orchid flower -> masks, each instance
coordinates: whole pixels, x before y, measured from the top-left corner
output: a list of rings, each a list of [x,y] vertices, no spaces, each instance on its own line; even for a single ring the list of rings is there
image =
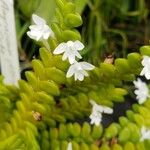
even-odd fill
[[[142,64],[144,67],[141,72],[140,75],[143,76],[143,74],[146,78],[147,79],[149,80],[150,78],[150,57],[148,56],[143,56]]]
[[[62,59],[63,61],[67,59],[68,58],[70,64],[73,64],[75,61],[75,57],[79,58],[80,60],[82,57],[78,51],[81,51],[84,47],[84,46],[80,41],[76,40],[77,41],[72,42],[74,41],[67,41],[69,42],[65,43],[64,42],[59,44],[54,51],[53,54],[59,54],[64,53]]]
[[[141,136],[140,141],[143,141],[147,139],[150,139],[150,130],[145,128],[144,125],[141,129]]]
[[[149,96],[149,90],[146,84],[147,83],[142,82],[138,77],[137,81],[133,81],[134,84],[136,89],[134,92],[136,94],[136,98],[137,98],[139,104],[141,104],[145,102]]]
[[[48,36],[52,36],[53,38],[54,34],[53,32],[46,23],[46,21],[40,17],[34,14],[32,16],[33,22],[36,24],[34,25],[29,26],[30,31],[27,32],[27,35],[31,38],[37,41],[42,40],[42,39],[46,40],[50,37]]]
[[[46,23],[46,21],[42,18],[34,14],[32,15],[32,19],[34,23],[34,25],[30,25],[29,27],[30,31],[27,32],[27,34],[30,38],[35,40],[37,41],[41,41],[46,48],[49,49],[50,49],[50,47],[47,41],[46,41],[50,36],[53,37],[54,37],[54,33],[51,29]]]
[[[68,78],[74,75],[75,81],[78,80],[83,81],[84,77],[84,76],[88,76],[88,72],[87,74],[86,70],[93,70],[95,67],[89,63],[85,62],[77,62],[77,61],[69,67],[66,77]]]
[[[98,126],[101,122],[102,120],[102,113],[111,114],[113,113],[113,109],[110,108],[105,106],[99,105],[94,101],[92,100],[90,100],[90,102],[93,107],[92,108],[92,112],[90,116],[91,122],[91,124],[94,124]]]

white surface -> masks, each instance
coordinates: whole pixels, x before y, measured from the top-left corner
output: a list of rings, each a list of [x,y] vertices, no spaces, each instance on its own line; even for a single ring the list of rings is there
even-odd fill
[[[14,11],[13,4],[13,0],[0,0],[0,59],[1,71],[4,77],[5,77],[4,82],[7,84],[17,84],[18,79],[20,79],[20,73],[18,56],[17,45],[15,28]]]

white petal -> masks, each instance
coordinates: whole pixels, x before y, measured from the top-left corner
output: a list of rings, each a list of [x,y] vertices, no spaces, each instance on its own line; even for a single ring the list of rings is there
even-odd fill
[[[110,108],[105,106],[103,108],[104,113],[111,114],[113,113],[113,109]]]
[[[147,132],[146,130],[145,137],[144,135],[145,139],[150,139],[150,130],[148,130]]]
[[[74,45],[73,41],[69,41],[66,43],[68,47],[73,47],[73,43]]]
[[[75,56],[71,56],[73,57],[68,57],[70,65],[71,63],[72,65],[75,61]]]
[[[72,76],[75,72],[75,70],[74,65],[71,65],[68,70],[66,76],[68,78]]]
[[[84,47],[84,45],[78,40],[74,42],[74,46],[76,50],[82,50]]]
[[[82,81],[83,81],[84,77],[84,75],[78,71],[78,72],[75,73],[75,80],[79,79],[77,80]]]
[[[33,13],[32,18],[35,24],[39,25],[43,25],[46,24],[46,21],[42,18],[34,14]]]
[[[75,61],[74,65],[77,71],[79,71],[83,70],[81,64],[79,62]]]
[[[43,39],[47,40],[49,38],[50,34],[51,33],[46,33],[43,35]]]
[[[146,78],[147,79],[149,80],[150,78],[150,57],[148,56],[143,56],[142,64],[144,67],[141,72],[140,75],[144,75]]]
[[[82,57],[78,51],[73,52],[76,54],[74,55],[78,57],[77,58],[81,59]]]
[[[93,100],[88,101],[94,106],[95,104],[96,106],[96,102]]]
[[[68,144],[67,150],[72,150],[72,143],[70,141]]]
[[[66,43],[62,43],[58,45],[53,52],[53,54],[60,54],[64,52],[65,52],[66,48],[67,48]]]
[[[143,56],[142,65],[144,66],[148,64],[150,60],[150,57],[148,56]]]
[[[75,57],[74,53],[71,53],[70,50],[68,51],[66,51],[68,59],[70,64],[73,64],[75,61]]]
[[[93,106],[92,111],[96,113],[100,113],[98,112],[102,113],[103,111],[103,106],[97,104],[95,101],[91,100],[90,101],[90,102],[92,105]]]
[[[144,99],[139,99],[138,103],[141,104],[142,104],[148,99],[146,98]]]
[[[85,70],[81,70],[81,73],[85,76],[86,76],[87,78],[88,74]]]
[[[145,72],[145,76],[148,81],[150,78],[150,72],[146,73]]]
[[[35,40],[38,41],[40,40],[41,36],[39,33],[36,33],[32,31],[28,31],[27,34],[30,38]]]
[[[91,120],[91,124],[99,125],[101,123],[102,119],[102,114],[98,114],[98,115],[92,112],[92,113],[89,117]]]
[[[31,39],[34,39],[34,36],[32,36],[31,31],[28,31],[27,34]]]
[[[145,73],[145,69],[143,68],[140,74],[142,77]]]
[[[141,129],[141,137],[140,141],[143,141],[147,139],[150,139],[150,130],[145,128],[144,125]]]
[[[80,64],[84,70],[92,70],[96,67],[91,64],[86,62],[85,62],[80,62]]]
[[[42,28],[36,25],[30,25],[29,28],[30,30],[34,30],[37,31],[41,29]]]
[[[67,58],[67,53],[64,53],[62,57],[62,59],[64,62]]]

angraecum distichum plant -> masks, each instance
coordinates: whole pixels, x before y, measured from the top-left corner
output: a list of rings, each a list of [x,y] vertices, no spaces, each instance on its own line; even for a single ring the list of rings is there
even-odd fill
[[[139,53],[129,53],[126,58],[116,58],[118,59],[107,58],[97,66],[93,65],[89,62],[83,60],[82,55],[82,50],[87,46],[82,43],[82,38],[79,32],[76,28],[82,25],[82,18],[76,11],[75,3],[65,0],[56,0],[55,18],[49,27],[45,20],[36,14],[32,15],[33,24],[29,26],[29,30],[27,35],[41,45],[39,52],[39,57],[32,60],[32,64],[33,70],[25,72],[26,79],[18,80],[19,87],[4,84],[2,76],[0,80],[0,138],[0,150],[149,150],[150,146],[150,97],[149,90],[150,68],[150,46],[142,46]],[[116,103],[124,103],[129,97],[133,104],[131,108],[127,110],[124,116],[120,116],[116,122],[112,122],[107,125],[103,122],[103,119],[109,117],[116,111],[114,107]]]

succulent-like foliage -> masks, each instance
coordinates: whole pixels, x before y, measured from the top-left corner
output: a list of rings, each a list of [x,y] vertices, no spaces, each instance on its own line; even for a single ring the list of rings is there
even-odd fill
[[[141,64],[142,55],[150,55],[150,46],[145,46],[141,48],[141,54],[137,53],[132,53],[127,56],[127,58],[119,58],[114,61],[114,65],[106,62],[102,63],[89,73],[89,76],[82,82],[76,81],[72,78],[66,78],[66,73],[69,65],[68,61],[62,61],[62,55],[54,55],[44,47],[40,49],[40,58],[32,60],[33,71],[26,71],[26,80],[19,80],[19,87],[4,85],[1,80],[0,85],[0,108],[1,114],[0,123],[0,150],[18,150],[67,150],[68,143],[71,142],[74,150],[129,150],[148,150],[150,146],[150,139],[143,142],[140,141],[141,135],[140,129],[143,125],[149,127],[150,127],[150,100],[147,100],[143,105],[135,104],[132,106],[132,110],[128,110],[125,116],[120,117],[118,123],[112,123],[105,129],[101,123],[99,126],[91,125],[87,121],[91,111],[91,106],[88,100],[92,99],[99,103],[113,108],[114,102],[123,102],[126,94],[131,90],[127,88],[127,84],[133,81],[140,72],[142,67]],[[60,42],[65,42],[69,40],[80,40],[81,38],[79,32],[74,28],[79,26],[83,23],[80,15],[76,13],[75,5],[72,3],[65,0],[56,0],[57,6],[55,23],[52,23],[52,28],[57,38],[50,38],[49,42],[52,52]]]

